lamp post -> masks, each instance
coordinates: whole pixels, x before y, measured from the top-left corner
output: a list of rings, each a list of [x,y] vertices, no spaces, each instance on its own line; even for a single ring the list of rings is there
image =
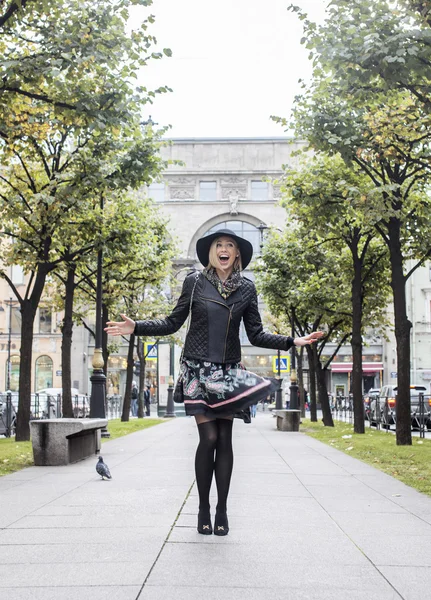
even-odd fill
[[[260,234],[260,249],[262,250],[263,245],[264,241],[264,233],[269,227],[265,225],[265,224],[261,222],[259,226],[256,228],[259,230]]]
[[[277,350],[278,360],[277,376],[278,384],[278,388],[276,391],[276,410],[280,410],[283,408],[282,397],[282,389],[281,366],[280,367],[281,356],[280,349]]]
[[[291,368],[290,379],[291,383],[290,388],[290,409],[295,410],[299,410],[299,400],[297,380],[296,363],[296,348],[294,344],[293,344],[291,352]],[[295,314],[293,307],[292,310],[292,319],[291,323],[292,333],[292,338],[296,337],[295,336],[294,326]]]
[[[4,303],[9,306],[8,325],[8,333],[7,352],[6,375],[6,391],[10,391],[11,379],[11,344],[12,322],[12,308],[14,300],[10,296],[9,300],[4,300]],[[0,312],[4,312],[4,308],[0,305]]]
[[[170,346],[170,373],[168,381],[167,400],[167,405],[165,414],[163,418],[175,418],[175,411],[173,399],[174,383],[173,373],[174,359],[174,345],[171,341]]]
[[[10,392],[11,382],[11,341],[12,319],[12,307],[13,299],[9,297],[9,301],[5,301],[9,306],[9,313],[8,332],[7,355],[7,372],[6,391]]]
[[[10,299],[3,302],[9,306],[8,329],[7,356],[6,373],[6,408],[4,416],[6,429],[5,434],[6,437],[10,437],[12,433],[12,420],[13,416],[12,395],[10,388],[11,386],[11,344],[12,322],[12,313],[13,299],[9,298]],[[0,307],[0,311],[4,312],[3,307]]]
[[[90,407],[90,418],[106,418],[105,404],[106,384],[106,377],[103,370],[104,366],[104,362],[102,348],[102,274],[103,252],[101,248],[98,252],[97,261],[96,305],[95,342],[95,347],[92,362],[93,372],[90,378],[91,384]],[[110,437],[109,433],[105,427],[102,431],[102,437]],[[100,207],[103,212],[103,195],[101,194]]]

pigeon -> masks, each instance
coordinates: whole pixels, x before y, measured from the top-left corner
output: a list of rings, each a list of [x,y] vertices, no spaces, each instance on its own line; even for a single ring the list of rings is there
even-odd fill
[[[96,465],[96,470],[98,474],[102,477],[102,481],[104,478],[111,479],[112,477],[110,471],[108,467],[103,461],[103,457],[99,455],[99,459],[97,464]]]

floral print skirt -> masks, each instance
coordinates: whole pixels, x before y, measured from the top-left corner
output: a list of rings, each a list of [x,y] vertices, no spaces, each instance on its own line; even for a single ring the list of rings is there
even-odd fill
[[[183,382],[185,413],[190,416],[201,414],[208,416],[219,417],[235,416],[242,419],[246,422],[250,422],[250,406],[259,402],[277,389],[278,383],[271,379],[263,378],[249,371],[245,370],[241,363],[227,364],[217,364],[209,362],[205,362],[194,359],[183,358],[181,365],[181,374]]]

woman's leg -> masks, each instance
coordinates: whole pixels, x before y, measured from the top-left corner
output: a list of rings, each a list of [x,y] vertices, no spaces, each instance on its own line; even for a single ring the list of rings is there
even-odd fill
[[[212,529],[210,517],[210,506],[209,497],[214,468],[214,453],[217,445],[218,433],[217,421],[214,419],[209,419],[201,414],[195,417],[197,423],[200,441],[196,451],[195,464],[196,480],[199,497],[199,505],[198,528],[199,533],[208,534],[212,534]]]
[[[232,433],[233,423],[233,418],[229,418],[217,419],[218,434],[217,439],[215,465],[215,476],[218,496],[218,500],[216,510],[215,529],[214,533],[217,535],[227,535],[229,530],[227,516],[227,501],[233,465]]]

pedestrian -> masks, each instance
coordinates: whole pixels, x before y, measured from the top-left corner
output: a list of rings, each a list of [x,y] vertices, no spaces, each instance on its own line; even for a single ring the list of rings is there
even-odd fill
[[[138,413],[138,397],[139,397],[137,384],[134,380],[132,383],[131,396],[131,412],[132,416],[137,417]]]
[[[150,400],[151,402],[150,388],[147,384],[144,391],[144,404],[145,412],[146,416],[150,416]]]
[[[288,386],[286,386],[285,393],[285,406],[288,411],[290,407],[290,387]]]
[[[251,417],[254,418],[256,417],[257,407],[257,403],[250,405],[250,409]]]
[[[214,525],[214,535],[226,535],[228,531],[227,502],[233,464],[232,436],[233,416],[239,417],[250,423],[250,406],[260,401],[277,388],[273,382],[248,371],[241,365],[241,348],[239,330],[242,319],[251,344],[256,346],[286,351],[294,345],[301,346],[313,343],[322,336],[323,332],[314,332],[304,337],[294,338],[263,331],[254,282],[240,274],[252,260],[253,248],[250,242],[227,229],[221,229],[198,240],[196,246],[197,256],[205,269],[186,276],[181,295],[171,314],[164,319],[135,321],[122,314],[122,322],[108,322],[105,331],[112,335],[133,334],[150,337],[170,335],[177,331],[190,316],[180,368],[183,383],[185,412],[196,420],[199,437],[195,460],[196,479],[199,498],[198,533],[211,534],[213,530],[211,521],[209,495],[214,472],[218,497]]]

